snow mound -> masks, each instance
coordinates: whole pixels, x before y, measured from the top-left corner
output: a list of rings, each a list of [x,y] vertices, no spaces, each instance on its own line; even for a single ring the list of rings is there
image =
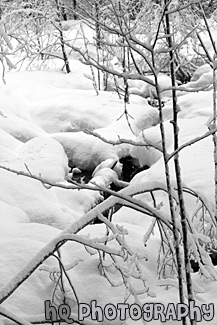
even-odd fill
[[[18,148],[17,153],[21,160],[28,168],[31,174],[36,176],[41,177],[52,183],[63,181],[66,177],[68,173],[68,160],[62,147],[58,142],[51,138],[45,137],[38,137],[29,141]]]
[[[69,209],[73,214],[76,220],[78,220],[81,216],[87,212],[92,208],[98,203],[103,200],[103,198],[98,191],[93,191],[85,189],[76,190],[67,190],[60,188],[57,187],[53,189],[55,193],[58,202],[63,206]],[[76,212],[77,217],[74,215],[76,214],[72,212]]]
[[[146,146],[132,146],[130,150],[130,155],[138,160],[140,164],[140,166],[146,166],[144,165],[150,166],[152,165],[162,157],[162,146],[161,137],[160,126],[158,123],[158,125],[150,128],[141,132],[137,138],[136,137],[136,142],[144,144]],[[172,142],[172,129],[173,128],[169,127],[170,121],[165,121],[167,122],[164,122],[165,127],[165,131],[166,145],[167,149],[171,146]]]
[[[2,169],[0,169],[0,180],[1,184],[0,199],[1,200],[9,205],[19,208],[25,212],[31,222],[44,223],[42,224],[52,225],[55,227],[62,229],[69,225],[79,217],[76,211],[71,210],[64,206],[59,203],[54,192],[52,188],[50,189],[45,188],[42,183],[36,180],[23,176],[17,175]]]
[[[11,135],[15,138],[23,142],[26,142],[36,137],[46,135],[46,132],[41,128],[35,124],[30,121],[28,121],[24,119],[14,115],[11,115],[7,116],[0,116],[0,129],[4,130],[6,132]]]
[[[134,94],[146,98],[150,97],[151,98],[157,98],[156,88],[153,86],[144,81],[140,80],[128,80],[129,90],[129,94]],[[167,97],[172,97],[172,91],[168,89],[172,86],[170,77],[166,75],[160,74],[158,77],[158,81],[160,93],[162,98]],[[148,77],[153,83],[154,81],[154,76],[152,75],[146,75],[147,79]]]
[[[83,64],[77,60],[70,60],[71,73],[68,74],[60,71],[51,70],[45,71],[22,71],[10,73],[6,75],[7,84],[7,88],[16,93],[22,94],[27,100],[37,99],[42,97],[46,98],[46,92],[50,93],[49,92],[55,89],[87,89],[93,89],[92,81],[84,77],[84,73],[91,73],[90,67]],[[34,89],[34,92],[31,90]]]
[[[6,86],[1,86],[0,89],[0,98],[1,114],[2,112],[4,116],[7,116],[14,115],[24,119],[25,120],[29,120],[30,118],[28,113],[28,109],[29,101],[18,92],[17,92],[13,89],[11,89]]]
[[[1,166],[17,171],[18,175],[2,169],[0,169],[0,180],[2,190],[0,194],[0,199],[6,203],[23,210],[26,214],[31,222],[45,223],[63,229],[74,221],[80,218],[80,216],[97,204],[102,198],[99,192],[94,191],[80,190],[82,191],[64,189],[47,186],[46,182],[53,184],[62,182],[66,187],[70,184],[64,181],[68,173],[68,160],[63,148],[56,140],[48,137],[39,137],[31,140],[24,144],[19,145],[15,151],[2,147],[1,151],[0,162]],[[5,219],[10,218],[10,210],[5,212]],[[31,177],[19,176],[19,172],[24,172]],[[31,178],[32,175],[38,177],[38,181]],[[43,178],[43,183],[39,181]]]
[[[58,142],[54,140],[47,137],[39,137],[31,140],[17,147],[16,151],[12,151],[6,148],[2,150],[0,161],[1,165],[10,168],[19,172],[20,171],[26,172],[27,174],[31,175],[47,180],[48,182],[55,183],[59,181],[63,181],[68,173],[68,160],[62,147]]]
[[[47,137],[39,137],[31,140],[26,143],[21,145],[14,151],[2,147],[0,165],[15,170],[18,174],[0,169],[0,178],[1,186],[0,199],[6,203],[21,209],[25,212],[31,222],[50,224],[59,228],[64,228],[72,222],[78,219],[79,216],[76,210],[71,210],[58,201],[53,188],[49,189],[41,182],[25,176],[20,176],[19,172],[24,172],[29,176],[34,175],[40,179],[43,178],[44,180],[53,184],[64,181],[68,173],[68,160],[62,146],[56,141]],[[10,218],[9,211],[6,217]]]
[[[95,172],[94,176],[90,181],[89,183],[92,184],[103,187],[108,187],[110,184],[116,182],[114,181],[118,179],[118,177],[115,171],[109,168],[103,168]]]
[[[195,72],[194,72],[192,77],[191,80],[191,81],[195,81],[197,80],[204,74],[211,71],[211,68],[209,64],[205,64],[203,65],[198,67]]]
[[[21,223],[28,223],[29,221],[29,220],[25,212],[19,208],[16,207],[8,204],[7,203],[0,200],[0,212],[1,210],[0,218],[0,222],[1,228],[4,224],[8,225],[7,224],[12,222]]]
[[[22,143],[15,138],[0,128],[0,146],[3,147],[7,148],[11,150],[16,150],[16,148]],[[0,120],[1,122],[1,118],[0,116]]]
[[[106,139],[108,140],[115,141],[119,141],[120,138],[128,139],[130,140],[134,140],[136,135],[138,135],[141,131],[150,127],[156,124],[157,120],[158,112],[150,106],[148,106],[144,108],[144,109],[138,117],[133,113],[133,115],[127,114],[129,115],[124,115],[119,119],[116,120],[107,126],[106,127],[97,129],[96,132]]]
[[[95,176],[98,171],[105,168],[109,168],[115,171],[116,173],[120,178],[122,171],[122,169],[123,165],[116,159],[106,159],[106,160],[99,164],[95,169],[92,174],[93,178]]]
[[[30,114],[34,122],[46,131],[50,133],[65,132],[86,128],[92,130],[98,128],[102,128],[107,126],[122,116],[125,111],[123,101],[115,94],[111,92],[100,92],[98,97],[93,90],[59,90],[56,89],[52,92],[48,93],[46,99],[35,101],[29,108]],[[157,110],[149,106],[146,101],[136,100],[134,95],[134,98],[130,104],[126,106],[130,122],[138,128],[143,128],[157,123],[158,119]]]
[[[196,90],[201,88],[201,90],[205,90],[207,88],[211,85],[212,85],[213,81],[213,74],[212,69],[211,71],[205,72],[201,74],[198,79],[194,80],[192,80],[184,85],[180,86],[180,87],[188,89]]]
[[[184,149],[179,152],[182,180],[187,187],[204,194],[209,202],[214,203],[214,173],[213,150],[213,145],[211,136],[199,141],[190,146],[185,147]],[[178,123],[180,131],[179,135],[180,139],[179,143],[181,145],[201,135],[205,134],[208,130],[206,125],[207,119],[202,117],[201,118],[187,119],[179,119]],[[165,184],[165,171],[163,158],[160,158],[151,168],[136,175],[132,180],[132,184],[141,183],[145,183],[149,184],[160,181],[163,184]],[[174,163],[172,158],[169,163],[171,181],[175,184],[176,176],[175,178]],[[168,153],[173,153],[173,142],[168,149]],[[165,124],[165,128],[172,128],[171,123]],[[171,130],[167,130],[167,132],[171,132]],[[194,207],[190,207],[191,210]]]
[[[0,268],[0,287],[2,287],[10,281],[18,272],[22,270],[25,266],[40,249],[50,240],[60,232],[55,228],[43,225],[31,224],[10,224],[9,227],[0,225],[0,243],[2,251],[1,253]],[[31,277],[22,284],[3,304],[4,307],[21,316],[28,315],[32,316],[42,314],[44,313],[44,300],[49,299],[51,296],[54,285],[50,279],[48,273],[37,269]],[[55,259],[51,257],[44,263],[51,266],[56,265]],[[42,265],[40,269],[44,269]]]
[[[129,151],[129,145],[122,144],[117,146],[112,145],[104,142],[98,138],[92,135],[81,132],[64,132],[60,133],[55,133],[51,135],[52,138],[60,142],[64,148],[70,162],[70,167],[77,167],[83,170],[94,170],[96,166],[107,159],[118,159],[128,155]]]
[[[177,116],[181,119],[189,119],[198,117],[202,116],[211,117],[213,113],[212,98],[212,91],[201,91],[196,94],[193,92],[188,93],[183,96],[178,97],[178,105],[180,110]],[[172,102],[170,101],[164,106],[163,110],[163,114],[165,111],[166,118],[172,118]]]

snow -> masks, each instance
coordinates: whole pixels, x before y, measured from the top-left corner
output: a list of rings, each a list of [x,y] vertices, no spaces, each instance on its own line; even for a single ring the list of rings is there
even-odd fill
[[[115,171],[118,177],[121,177],[122,169],[123,165],[117,160],[119,159],[106,159],[96,167],[92,174],[92,176],[95,176],[97,172],[98,172],[102,169],[107,168],[109,168]]]
[[[5,224],[7,224],[11,222],[14,223],[28,223],[29,221],[29,219],[24,211],[21,209],[6,203],[7,202],[1,201],[0,202],[0,211],[1,209],[0,221],[1,227]]]
[[[15,115],[25,120],[29,120],[29,116],[27,111],[28,101],[18,92],[17,94],[16,90],[10,89],[9,89],[3,85],[0,87],[1,97],[1,116],[6,117]]]
[[[53,183],[64,180],[68,172],[68,160],[64,151],[61,145],[56,141],[52,139],[45,137],[37,137],[25,143],[18,146],[16,151],[10,153],[10,151],[6,149],[2,149],[3,155],[0,160],[2,166],[5,166],[15,170],[28,172],[30,174],[46,180],[49,182]]]
[[[123,145],[116,147],[114,147],[110,144],[103,143],[100,139],[96,138],[92,135],[89,135],[82,132],[62,132],[60,133],[54,133],[51,135],[53,139],[59,141],[62,145],[72,165],[84,170],[93,170],[96,166],[102,162],[107,159],[111,159],[120,158],[128,155],[129,150],[127,145]]]
[[[12,115],[10,116],[0,116],[0,128],[18,140],[23,142],[27,142],[29,140],[38,136],[42,136],[46,134],[46,132],[41,128],[30,121],[26,121],[25,119],[19,117],[19,116]]]
[[[113,288],[106,279],[105,277],[100,276],[100,269],[98,264],[98,260],[95,254],[83,263],[80,263],[69,272],[70,275],[74,280],[76,290],[79,294],[79,300],[85,303],[90,303],[91,300],[96,299],[97,303],[102,307],[111,302],[115,305],[124,301],[125,295],[125,289],[123,284]],[[135,249],[138,255],[140,254],[148,258],[148,262],[144,259],[142,263],[143,270],[150,292],[155,292],[156,286],[156,281],[153,282],[153,272],[157,273],[156,266],[157,254],[159,247],[159,241],[151,240],[146,248],[142,245],[143,239],[143,229],[138,226],[133,226],[126,223],[119,223],[119,226],[124,228],[128,233],[125,238],[127,245],[133,250]],[[90,238],[99,238],[105,235],[105,225],[95,225],[93,226],[88,226],[80,232],[80,235],[90,236]],[[114,274],[108,267],[106,274],[110,277],[111,281],[120,280],[120,275],[117,269]],[[138,289],[141,289],[142,282],[138,280],[134,279],[131,285]],[[113,242],[109,244],[115,247],[118,245]],[[148,255],[150,250],[156,253]],[[134,302],[132,298],[126,302]]]
[[[64,151],[61,145],[56,141],[52,139],[45,137],[37,137],[32,139],[26,143],[19,147],[17,152],[19,157],[24,161],[28,168],[31,174],[39,176],[48,180],[53,183],[64,180],[67,175],[68,171],[68,160]]]
[[[70,90],[55,89],[46,94],[46,99],[36,100],[29,109],[32,120],[46,131],[50,133],[59,132],[66,132],[85,128],[92,129],[105,127],[119,118],[124,112],[124,106],[122,100],[119,99],[117,94],[111,92],[101,93],[97,96],[93,89],[85,91],[85,97],[83,90],[70,89]],[[152,124],[154,119],[157,119],[157,114],[155,108],[151,109],[146,103],[147,109],[147,113],[145,112],[144,107],[145,102],[137,101],[134,100],[127,108],[128,113],[136,120],[131,123],[139,124],[139,118],[143,115],[142,122],[148,113]]]
[[[41,183],[36,180],[22,176],[17,175],[7,171],[1,169],[0,172],[1,182],[1,186],[0,199],[6,203],[21,209],[26,213],[30,221],[33,222],[44,223],[53,225],[57,227],[64,228],[68,224],[74,220],[76,215],[76,211],[72,211],[63,206],[58,202],[56,197],[52,189],[48,190]]]
[[[103,168],[96,172],[95,172],[94,176],[92,180],[90,180],[90,183],[96,184],[97,186],[104,187],[108,187],[110,184],[115,183],[115,182],[118,178],[118,176],[115,171],[109,168]]]
[[[202,29],[199,34],[206,49],[210,56],[211,57],[213,58],[214,54],[214,50],[212,44],[208,31],[206,29]],[[210,32],[214,40],[216,37],[216,20],[214,20],[210,19],[209,24],[210,28]],[[201,44],[199,42],[198,51],[199,53],[204,54],[204,50]]]
[[[132,94],[136,94],[146,98],[150,97],[151,98],[157,98],[156,90],[155,87],[145,82],[138,80],[130,80],[128,81],[129,87],[129,93]],[[167,97],[172,97],[172,91],[168,89],[172,86],[171,82],[171,78],[167,75],[159,74],[158,77],[158,81],[159,89],[162,98]],[[145,76],[153,82],[154,82],[154,77],[151,75],[147,75]]]
[[[202,197],[205,197],[209,205],[214,209],[214,174],[213,151],[212,137],[208,137],[198,142],[186,147],[179,152],[180,159],[182,182],[185,187],[193,190]],[[162,155],[154,149],[148,150],[143,148],[134,151],[134,155],[142,163],[146,164],[148,159],[151,166],[151,168],[140,173],[135,176],[132,181],[132,184],[151,184],[157,182],[165,186],[165,171]],[[201,135],[205,134],[208,130],[206,123],[206,118],[199,117],[192,119],[179,119],[179,133],[180,145],[181,145]],[[190,216],[193,216],[200,204],[196,198],[186,194],[185,199],[186,208]],[[165,192],[159,192],[155,194],[156,204],[162,205],[162,210],[168,213],[169,209],[167,196]],[[171,159],[169,165],[172,184],[176,185],[176,180],[173,159]],[[165,125],[166,134],[171,134],[172,124],[165,121]],[[155,143],[159,138],[159,129],[155,137],[148,137],[149,143]],[[169,136],[168,147],[168,153],[173,153],[173,143],[171,143],[171,139]],[[145,195],[147,202],[152,203],[152,199],[149,195]],[[151,150],[151,154],[150,158],[145,159],[144,157],[149,153]],[[150,133],[150,135],[154,136],[154,132]]]
[[[32,266],[37,258],[44,258],[44,253],[50,249],[59,235],[63,241],[65,236],[71,239],[60,250],[63,262],[81,303],[88,303],[95,299],[100,307],[110,303],[115,305],[122,302],[133,303],[137,297],[142,305],[147,302],[178,303],[177,279],[169,275],[170,267],[165,268],[165,279],[158,279],[158,259],[161,246],[160,230],[155,226],[153,217],[127,207],[122,207],[112,214],[112,223],[85,225],[85,220],[100,217],[99,211],[104,210],[113,205],[117,208],[123,201],[119,198],[110,197],[106,201],[101,190],[96,190],[95,185],[110,188],[111,183],[117,181],[120,177],[122,169],[121,158],[130,156],[136,159],[141,167],[147,165],[151,168],[137,174],[126,188],[121,190],[122,195],[131,195],[142,204],[157,205],[156,210],[166,221],[170,220],[168,197],[166,189],[158,109],[150,106],[145,98],[150,93],[154,97],[153,89],[142,81],[129,81],[130,89],[130,103],[125,105],[113,88],[114,80],[109,80],[109,92],[99,91],[98,96],[94,89],[90,67],[82,64],[79,60],[79,55],[72,52],[70,59],[71,74],[60,72],[62,63],[53,60],[47,61],[47,71],[22,71],[6,73],[7,84],[0,87],[0,242],[1,249],[0,268],[0,297],[2,288],[13,282],[13,278],[19,273],[24,274],[28,263]],[[214,209],[215,201],[213,146],[212,137],[210,136],[185,148],[179,152],[182,178],[184,186],[193,190],[203,199],[210,211]],[[36,318],[44,314],[44,301],[51,298],[55,285],[50,278],[59,265],[54,257],[50,257],[1,305],[21,317],[31,316]],[[178,92],[178,103],[180,110],[178,116],[180,145],[206,133],[208,129],[207,124],[213,113],[212,90],[196,92]],[[216,289],[216,281],[196,273],[192,275],[197,305],[213,303],[217,306]],[[167,154],[173,153],[172,102],[168,99],[163,109]],[[72,168],[92,174],[86,189],[68,189],[74,185],[69,183],[70,177],[68,163]],[[205,86],[213,79],[209,66],[205,65],[197,70],[189,84],[184,85],[191,88]],[[199,198],[185,193],[186,212],[193,221],[194,230],[200,230],[201,220],[195,217],[195,212],[200,206]],[[73,44],[85,49],[80,22],[70,21],[68,30],[65,25],[65,34],[69,33]],[[110,224],[109,241],[105,243],[108,250],[122,253],[129,250],[124,257],[114,255],[114,259],[108,254],[99,253],[95,247],[105,242],[108,228]],[[83,29],[89,40],[88,51],[95,55],[94,37],[93,31],[84,24]],[[68,281],[64,278],[68,300],[73,312],[77,313],[75,300]],[[170,79],[163,75],[159,82],[163,97],[171,97],[171,91],[164,91],[170,84]],[[173,158],[169,163],[172,185],[176,186],[176,181]],[[209,237],[195,232],[191,237],[209,242]],[[205,211],[205,229],[209,228],[211,223],[209,213]],[[146,146],[132,146],[133,141],[146,144]],[[216,278],[217,268],[213,266],[210,272]],[[129,143],[115,144],[121,139],[129,140]],[[58,303],[63,298],[58,286]],[[140,96],[135,95],[135,87],[140,90]],[[148,193],[142,193],[151,189],[155,199]],[[135,324],[129,318],[124,324]],[[216,325],[216,316],[209,324]],[[159,321],[152,321],[152,325],[159,325]],[[72,26],[76,27],[72,35],[71,30]],[[133,293],[143,290],[138,296]],[[129,297],[126,288],[132,293]],[[114,324],[122,323],[117,319]],[[56,69],[52,66],[56,62]],[[97,73],[94,68],[95,78]],[[79,243],[79,238],[84,244]]]
[[[2,248],[0,265],[0,287],[6,284],[32,257],[35,254],[42,248],[44,244],[50,240],[60,232],[53,227],[36,224],[19,224],[15,223],[8,226],[1,226],[0,231],[0,243]],[[49,298],[50,294],[52,294],[52,287],[50,283],[49,275],[45,272],[37,270],[30,278],[2,305],[20,316],[29,315],[37,315],[43,313],[43,300]],[[49,259],[48,265],[54,265],[54,258]],[[6,267],[7,272],[4,271]]]
[[[59,203],[66,208],[70,208],[69,213],[71,215],[75,215],[78,220],[84,213],[88,211],[99,202],[103,200],[103,198],[98,191],[91,191],[86,189],[76,190],[67,190],[59,188],[54,188],[54,191],[56,196]],[[71,224],[72,220],[70,218],[68,221],[68,225]]]
[[[0,129],[0,146],[3,147],[7,148],[13,151],[13,150],[17,150],[15,149],[22,143],[14,137],[10,135],[11,134],[6,132],[2,129]]]
[[[212,101],[213,103],[212,95],[212,91],[200,91],[202,92],[198,92],[195,96],[195,92],[191,92],[186,94],[183,96],[178,97],[178,105],[180,110],[179,114],[179,118],[189,119],[198,117],[199,116],[207,116],[207,120],[211,115],[212,117],[213,110]],[[167,102],[162,111],[166,113],[164,119],[171,119],[172,117],[172,106],[171,102]]]
[[[211,68],[209,64],[205,64],[203,65],[198,67],[195,71],[192,76],[191,81],[195,81],[197,80],[204,74],[211,71]]]
[[[208,195],[209,199],[213,198],[214,188],[213,178],[214,176],[213,153],[213,145],[211,137],[207,137],[199,142],[185,148],[180,153],[180,157],[183,182],[191,188],[203,191]],[[198,117],[193,119],[179,119],[179,133],[180,145],[181,145],[195,138],[204,134],[209,130],[206,124],[208,118]],[[157,153],[153,154],[153,160],[151,161],[152,168],[135,176],[133,182],[139,179],[139,182],[143,182],[141,176],[148,177],[146,176],[152,174],[150,179],[155,180],[159,180],[159,174],[162,180],[165,178],[164,171],[162,153],[160,158],[158,150],[152,148],[153,151],[157,151]],[[145,140],[147,137],[147,142],[155,145],[159,143],[159,126],[155,126],[153,132],[147,132],[152,130],[151,129],[144,131]],[[168,121],[164,123],[165,131],[167,138],[166,142],[168,153],[173,153],[173,143],[171,135],[172,133],[172,124]],[[149,149],[144,148],[144,150],[140,149],[139,155],[135,158],[142,160],[146,153]],[[171,167],[171,175],[172,179],[175,179],[174,169],[172,168],[173,162],[172,159],[170,163]],[[155,128],[158,133],[155,133]],[[146,133],[148,133],[146,138]]]

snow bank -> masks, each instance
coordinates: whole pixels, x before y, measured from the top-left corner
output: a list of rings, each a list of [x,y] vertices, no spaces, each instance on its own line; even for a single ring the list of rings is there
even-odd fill
[[[158,123],[158,125],[150,128],[146,130],[142,131],[136,139],[136,142],[140,143],[144,143],[145,146],[132,146],[130,150],[130,155],[138,160],[140,164],[140,166],[146,166],[144,165],[150,166],[157,162],[162,156],[162,140],[161,142],[162,137],[161,136],[160,126]],[[165,131],[165,140],[167,149],[171,146],[172,142],[172,137],[173,133],[172,128],[170,121],[166,121],[165,123],[164,121]]]
[[[84,170],[93,170],[99,164],[105,160],[111,158],[111,159],[120,158],[128,155],[129,151],[129,145],[124,144],[116,146],[112,146],[111,144],[105,143],[101,140],[97,138],[92,135],[86,134],[82,132],[73,132],[75,133],[67,132],[69,133],[64,132],[62,133],[55,133],[51,135],[52,138],[60,142],[64,148],[70,162],[70,166],[78,168]]]
[[[7,148],[11,150],[16,150],[16,149],[21,143],[21,142],[17,140],[17,139],[6,132],[0,128],[0,146],[3,147]],[[1,122],[1,118],[0,116],[0,120]]]
[[[77,221],[81,216],[87,212],[98,203],[103,200],[103,198],[98,191],[93,191],[84,189],[76,190],[68,190],[62,189],[57,187],[53,189],[58,201],[62,206],[66,207],[72,211],[72,214],[76,213],[77,217]]]
[[[10,205],[14,206],[23,210],[26,214],[31,222],[43,223],[48,225],[52,225],[58,228],[62,229],[78,218],[76,211],[73,211],[61,205],[57,200],[55,194],[52,189],[46,189],[40,182],[33,179],[22,176],[17,175],[7,171],[0,169],[0,176],[1,184],[0,199]]]
[[[156,88],[148,83],[141,80],[128,80],[129,90],[129,94],[135,94],[145,98],[151,97],[149,98],[157,98]],[[168,89],[172,86],[171,82],[171,78],[167,75],[159,74],[158,77],[158,81],[159,89],[162,98],[167,97],[172,97],[172,91]],[[154,76],[152,75],[146,75],[147,79],[148,78],[153,82],[155,82]]]
[[[206,73],[211,71],[211,68],[209,64],[205,64],[203,65],[198,67],[195,71],[192,76],[191,81],[195,81],[199,79],[200,79],[201,76]]]
[[[0,107],[1,114],[1,116],[3,112],[3,116],[9,116],[14,115],[24,119],[25,120],[29,120],[30,118],[28,112],[28,105],[29,103],[27,99],[20,94],[20,92],[16,92],[16,90],[8,88],[7,86],[3,85],[1,86],[0,87],[0,101],[1,109]]]
[[[28,223],[29,221],[29,219],[24,211],[21,209],[6,203],[7,202],[1,201],[0,202],[0,212],[1,210],[0,219],[0,223],[1,227],[4,225],[10,224],[12,222]]]
[[[29,100],[41,98],[46,96],[46,92],[48,92],[54,89],[93,89],[93,85],[91,81],[84,77],[84,73],[91,73],[90,67],[83,65],[80,61],[76,60],[70,60],[71,71],[72,72],[68,74],[60,71],[53,70],[43,71],[18,71],[10,73],[6,75],[6,82],[7,86],[6,89],[10,89],[12,93],[19,94],[25,98]],[[31,90],[34,89],[34,92]]]
[[[118,95],[111,92],[100,92],[99,96],[92,90],[88,90],[84,91],[80,90],[58,90],[48,93],[47,98],[35,102],[30,108],[30,114],[34,122],[48,132],[51,133],[77,130],[83,128],[93,129],[105,127],[115,121],[123,115],[124,111],[124,105],[122,100],[118,98]],[[144,101],[137,101],[134,99],[131,104],[127,105],[127,109],[131,123],[142,127],[142,123],[150,126],[157,123],[158,118],[157,114],[157,110],[151,107]]]
[[[2,287],[13,278],[15,274],[22,270],[25,266],[32,258],[45,244],[60,232],[55,228],[43,225],[31,224],[11,224],[8,226],[1,225],[0,230],[0,243],[1,249],[0,272],[0,287]],[[20,316],[29,315],[33,316],[34,315],[44,314],[44,300],[50,299],[54,286],[49,277],[49,273],[37,269],[34,273],[27,281],[18,288],[14,294],[3,303],[3,306]],[[51,266],[57,264],[53,258],[48,258],[50,259],[44,263]],[[44,269],[42,265],[40,269]]]
[[[46,135],[46,132],[41,128],[35,124],[30,121],[27,121],[24,119],[14,115],[9,115],[11,116],[0,116],[0,129],[4,130],[6,132],[11,135],[15,138],[23,142],[26,142],[33,138],[40,136]]]
[[[193,92],[188,93],[183,96],[178,97],[178,105],[180,109],[178,116],[181,119],[188,119],[195,118],[199,116],[206,116],[207,118],[212,116],[213,112],[213,105],[212,103],[213,99],[212,91],[201,91],[197,93]],[[165,119],[172,118],[172,102],[170,101],[163,107],[163,112],[165,112]]]
[[[180,151],[180,158],[181,172],[183,184],[188,187],[205,195],[208,201],[214,204],[214,172],[213,149],[212,137],[208,137]],[[207,119],[200,117],[192,119],[179,119],[180,137],[180,145],[181,145],[194,138],[204,134],[208,131],[206,124]],[[165,172],[163,158],[160,158],[151,168],[136,175],[132,181],[132,184],[141,183],[161,182],[165,185]],[[171,177],[171,181],[175,183],[175,175],[173,159],[171,159],[169,163]],[[171,144],[168,150],[168,154],[173,152],[173,144]],[[172,128],[171,124],[165,124],[165,128]],[[158,138],[158,132],[155,137]],[[140,155],[142,151],[137,153]],[[139,156],[141,161],[143,158]],[[154,158],[158,155],[157,153]]]
[[[68,173],[68,160],[62,147],[58,142],[54,140],[47,137],[37,137],[17,147],[16,151],[14,152],[7,150],[2,150],[2,156],[0,159],[1,166],[5,166],[18,171],[23,171],[30,174],[40,178],[45,179],[49,182],[54,183],[64,180]]]
[[[32,174],[44,178],[48,181],[53,183],[65,180],[69,170],[68,167],[68,160],[62,147],[58,142],[50,138],[46,137],[38,137],[29,141],[18,148],[17,153],[20,158],[26,165],[31,173]]]
[[[2,147],[1,151],[0,164],[5,167],[10,168],[18,172],[18,174],[9,172],[0,168],[0,180],[1,184],[0,199],[4,202],[20,209],[24,211],[31,222],[43,223],[61,228],[65,227],[78,218],[78,214],[76,210],[71,210],[58,201],[53,189],[49,189],[39,181],[32,178],[18,175],[20,171],[43,179],[53,184],[64,181],[68,173],[68,160],[62,147],[58,142],[47,137],[38,137],[18,146],[15,151]],[[4,217],[10,219],[10,210]]]
[[[69,170],[68,165],[68,159],[62,146],[55,140],[49,137],[37,137],[23,144],[5,132],[1,130],[2,139],[8,147],[1,147],[0,165],[18,172],[18,175],[0,168],[0,177],[1,187],[0,198],[4,204],[11,205],[11,210],[4,207],[1,218],[3,222],[9,220],[22,221],[29,220],[33,222],[43,223],[63,229],[81,216],[102,199],[99,193],[85,190],[79,191],[66,190],[47,187],[39,180],[35,180],[29,177],[19,176],[19,172],[24,172],[28,175],[32,175],[54,184],[58,182],[64,182]],[[24,216],[20,215],[19,208],[23,211]],[[16,207],[19,214],[15,217]],[[12,207],[14,206],[15,212],[13,211]]]

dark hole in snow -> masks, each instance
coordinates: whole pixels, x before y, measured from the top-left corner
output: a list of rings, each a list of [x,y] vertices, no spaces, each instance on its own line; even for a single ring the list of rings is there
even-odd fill
[[[72,180],[75,181],[80,184],[87,184],[92,178],[92,171],[81,170],[81,172],[79,173],[73,173],[73,175]]]
[[[210,250],[209,255],[211,259],[212,264],[215,266],[217,265],[217,251],[215,250]],[[199,267],[199,263],[196,261],[192,259],[190,261],[191,267],[193,271],[194,272],[198,272],[200,268]]]
[[[183,84],[188,83],[191,79],[193,73],[189,72],[187,67],[185,68],[183,67],[179,67],[176,72],[176,79],[180,81],[182,85]]]
[[[123,166],[122,171],[122,180],[127,182],[131,181],[134,176],[138,173],[149,168],[150,167],[146,165],[141,167],[137,164],[139,164],[138,161],[130,156],[127,156],[127,157],[120,159],[120,164],[121,162]]]
[[[154,98],[156,99],[152,98],[148,98],[148,104],[153,107],[157,107],[158,108],[159,107],[159,103],[158,99]],[[164,107],[165,106],[165,102],[162,100],[161,101],[161,106]]]

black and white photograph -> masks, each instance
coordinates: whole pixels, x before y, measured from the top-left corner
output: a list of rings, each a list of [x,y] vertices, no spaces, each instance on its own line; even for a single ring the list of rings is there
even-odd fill
[[[99,325],[217,325],[217,0],[0,0],[0,325]]]

